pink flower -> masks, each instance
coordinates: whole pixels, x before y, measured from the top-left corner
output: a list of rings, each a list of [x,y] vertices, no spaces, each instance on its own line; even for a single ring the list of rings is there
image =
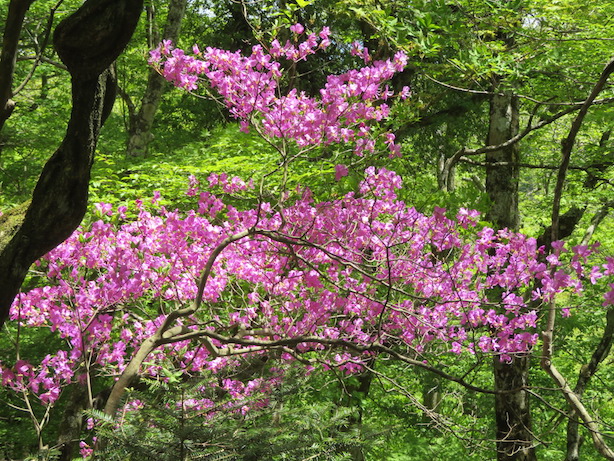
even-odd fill
[[[163,344],[149,355],[142,374],[168,382],[182,372],[216,374],[207,385],[229,399],[222,407],[237,413],[266,405],[264,395],[281,382],[279,368],[271,379],[238,380],[241,361],[229,353],[228,343],[239,342],[234,348],[254,358],[264,353],[257,340],[289,341],[279,358],[292,363],[303,352],[313,356],[324,349],[322,368],[337,367],[347,373],[359,373],[372,354],[355,352],[384,341],[412,352],[475,353],[476,343],[479,350],[509,361],[536,344],[539,312],[527,311],[529,295],[538,305],[581,290],[584,277],[594,282],[614,274],[614,258],[589,265],[593,249],[576,247],[572,255],[564,254],[562,241],[553,245],[558,251],[544,260],[533,239],[509,230],[469,229],[478,225],[478,212],[461,208],[454,221],[442,207],[424,214],[402,200],[403,178],[391,169],[367,166],[362,181],[343,196],[318,199],[327,191],[310,191],[306,186],[280,190],[268,204],[249,192],[254,183],[218,170],[208,176],[209,188],[200,192],[197,178],[189,177],[189,195],[195,197],[192,209],[184,212],[162,208],[158,191],[150,202],[136,201],[136,216],[128,216],[126,207],[118,207],[119,219],[101,219],[81,228],[42,259],[40,285],[19,295],[9,313],[24,328],[46,328],[62,342],[62,349],[35,364],[22,360],[0,367],[1,382],[10,392],[34,394],[43,405],[53,405],[66,385],[85,382],[83,360],[88,360],[94,373],[118,377],[140,345],[166,324],[170,310],[192,305],[201,291],[205,307],[174,324],[182,330],[180,342]],[[270,52],[256,45],[249,55],[211,48],[189,55],[164,41],[153,54],[163,61],[157,68],[178,87],[192,88],[205,79],[244,129],[250,126],[270,144],[290,147],[291,156],[304,157],[313,147],[330,148],[342,158],[353,150],[367,162],[371,153],[397,155],[400,151],[393,133],[381,133],[391,108],[381,98],[390,98],[389,81],[408,61],[404,54],[329,77],[317,97],[293,89],[283,94],[281,56],[294,61],[306,59],[328,40],[328,29],[297,43],[272,43]],[[212,411],[218,402],[193,396],[175,403],[181,408]],[[614,283],[603,292],[605,305],[614,304]],[[336,181],[350,173],[347,165],[334,165]],[[113,216],[111,204],[97,204],[97,214]],[[142,401],[127,402],[125,412],[142,409]],[[355,346],[332,351],[331,340]],[[355,43],[355,54],[367,58],[368,50]],[[198,341],[187,340],[190,331],[202,335]],[[495,305],[490,295],[493,291],[503,294]],[[210,274],[203,287],[198,286],[203,272]],[[82,441],[82,454],[91,455],[91,448]],[[304,28],[296,23],[292,33],[303,34]]]
[[[347,176],[349,172],[347,166],[342,164],[338,164],[336,165],[335,166],[335,180],[338,181],[343,177]]]
[[[95,204],[95,208],[102,217],[104,215],[111,216],[113,212],[112,209],[112,205],[108,203],[101,203],[103,202]]]
[[[45,404],[51,404],[55,402],[58,398],[60,393],[60,391],[59,387],[53,387],[48,391],[40,395],[40,400]]]
[[[360,43],[356,41],[354,42],[353,42],[351,46],[350,53],[354,56],[360,56],[362,52],[363,48],[363,45]]]
[[[304,26],[299,23],[293,24],[295,25],[290,26],[290,31],[298,35],[302,34],[304,31]]]
[[[90,457],[93,453],[93,450],[86,442],[82,441],[79,443],[80,449],[80,453],[83,459]]]

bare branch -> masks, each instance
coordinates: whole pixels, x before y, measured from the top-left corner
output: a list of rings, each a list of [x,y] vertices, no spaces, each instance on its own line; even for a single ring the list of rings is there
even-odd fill
[[[500,150],[510,146],[518,142],[530,133],[552,123],[562,117],[578,109],[576,106],[563,110],[549,118],[545,119],[534,125],[532,125],[530,119],[528,126],[521,132],[500,144],[487,146],[475,149],[471,149],[461,148],[450,157],[445,160],[442,173],[445,176],[449,176],[451,170],[462,157],[479,155]]]
[[[573,122],[569,133],[567,137],[562,143],[562,161],[557,178],[557,182],[554,193],[552,215],[552,241],[556,241],[558,237],[556,233],[558,228],[558,222],[560,210],[560,203],[564,184],[571,157],[571,153],[578,133],[583,122],[584,118],[596,97],[603,89],[611,73],[614,72],[614,59],[613,57],[605,67],[599,79],[587,99],[581,107],[579,112]]]
[[[40,59],[41,62],[44,62],[50,64],[59,69],[66,71],[68,70],[66,66],[62,63],[49,58],[44,56],[32,55],[30,56],[20,56],[17,60],[17,61],[21,61],[32,60]]]
[[[587,385],[596,372],[598,367],[606,358],[610,352],[614,338],[614,309],[609,309],[606,316],[606,325],[601,339],[597,345],[588,363],[581,367],[576,385],[573,392],[581,398]],[[578,431],[579,423],[576,418],[575,411],[573,411],[569,419],[567,427],[567,454],[566,461],[579,460],[579,455],[580,438]]]
[[[128,93],[124,90],[123,86],[118,84],[117,89],[118,94],[124,102],[128,111],[128,128],[136,123],[137,111],[136,106],[134,102]]]
[[[498,95],[499,96],[503,96],[506,94],[491,91],[477,90],[455,86],[438,80],[426,74],[422,74],[428,79],[446,88],[456,91],[466,93],[488,96]],[[536,104],[539,106],[573,106],[580,108],[586,101],[566,102],[559,102],[543,101],[524,95],[514,95],[520,99],[527,100]],[[593,101],[593,104],[606,104],[613,101],[614,98],[605,98],[605,99]]]
[[[488,164],[484,162],[477,161],[467,157],[462,157],[457,161],[476,166],[484,167],[491,166],[515,166],[524,168],[535,169],[558,170],[560,166],[558,165],[542,165],[519,162],[497,162]],[[589,172],[592,170],[609,166],[614,165],[614,162],[605,162],[597,164],[593,164],[585,166],[569,166],[568,169]]]
[[[56,11],[59,7],[62,4],[63,0],[59,0],[56,5],[51,8],[50,11],[45,30],[43,40],[41,45],[37,47],[37,53],[35,57],[34,62],[28,74],[24,79],[20,85],[13,91],[13,96],[17,95],[21,91],[23,90],[34,74],[35,71],[41,61],[42,56],[48,44],[51,33],[54,17]]]
[[[471,156],[479,155],[500,150],[510,146],[518,142],[532,132],[542,128],[554,122],[560,118],[573,112],[582,109],[583,106],[575,105],[561,111],[556,114],[533,125],[529,122],[528,126],[521,132],[517,135],[500,144],[496,145],[487,146],[475,149],[470,149],[464,148],[460,149],[445,161],[442,174],[445,176],[450,174],[451,169],[459,162],[461,158],[465,158]],[[614,98],[608,98],[599,101],[599,104],[606,104],[614,102]],[[592,100],[589,105],[598,103]]]
[[[579,415],[589,430],[593,439],[593,443],[598,452],[607,459],[614,460],[614,452],[607,444],[597,424],[582,402],[579,395],[575,393],[564,376],[558,370],[552,362],[554,330],[556,315],[556,308],[555,303],[551,302],[548,311],[546,328],[542,333],[543,344],[541,366],[549,374],[556,384],[560,387],[561,391],[575,413]],[[574,143],[585,116],[593,101],[603,88],[614,69],[614,58],[612,58],[605,67],[599,79],[574,120],[567,137],[562,143],[562,160],[558,175],[554,194],[552,215],[551,234],[551,241],[556,241],[558,236],[560,204],[566,176]]]

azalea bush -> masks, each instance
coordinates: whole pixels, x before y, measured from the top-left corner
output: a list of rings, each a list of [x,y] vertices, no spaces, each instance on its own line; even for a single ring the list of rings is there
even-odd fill
[[[598,265],[586,270],[583,265],[590,251],[585,247],[574,248],[572,262],[563,266],[557,254],[565,247],[544,259],[534,240],[517,233],[484,228],[474,233],[467,230],[475,226],[477,213],[463,209],[453,221],[440,208],[428,217],[396,198],[395,190],[402,186],[401,178],[389,171],[369,168],[359,190],[333,202],[313,203],[307,188],[301,198],[277,213],[267,202],[243,212],[225,205],[218,196],[208,191],[200,193],[198,208],[183,216],[163,208],[151,210],[140,202],[138,220],[123,222],[124,207],[97,206],[104,218],[79,231],[39,262],[51,283],[18,296],[11,317],[26,327],[47,326],[67,340],[71,349],[46,358],[37,372],[23,360],[15,366],[16,374],[5,368],[3,384],[31,389],[45,404],[56,400],[62,381],[71,382],[84,355],[95,354],[95,363],[122,372],[133,350],[154,333],[169,315],[164,312],[149,321],[137,313],[156,303],[160,311],[183,308],[197,301],[196,317],[184,319],[174,343],[155,352],[161,358],[182,357],[183,368],[220,370],[229,361],[217,350],[228,342],[257,347],[260,341],[286,350],[284,357],[337,344],[360,351],[401,344],[418,353],[431,346],[452,353],[496,352],[505,360],[526,351],[537,342],[536,324],[539,306],[563,292],[580,292],[583,278],[598,279],[605,273]],[[336,355],[332,363],[350,371],[361,371],[360,357],[347,353]],[[212,175],[209,181],[227,190],[244,183],[236,177],[229,181]],[[188,352],[188,338],[208,338],[212,344]],[[502,290],[502,304],[489,301],[490,291]],[[232,329],[239,331],[230,342],[223,334]],[[154,375],[161,367],[152,362],[147,371]],[[613,261],[609,259],[604,271],[610,275]],[[606,293],[607,302],[612,302],[612,292]],[[223,222],[216,224],[218,215],[223,215]],[[202,273],[206,283],[197,283]]]
[[[213,191],[249,187],[239,179],[210,176],[211,189],[193,192],[198,199],[198,207],[185,215],[141,203],[137,221],[123,221],[124,208],[97,207],[103,219],[76,233],[39,263],[48,277],[48,284],[20,295],[12,311],[12,319],[25,327],[47,327],[61,336],[69,347],[47,356],[39,365],[22,360],[2,369],[2,383],[21,395],[33,395],[44,405],[53,405],[65,386],[76,381],[88,384],[91,375],[120,375],[143,345],[147,353],[140,366],[140,375],[167,380],[176,375],[223,374],[212,382],[235,402],[224,408],[206,395],[183,403],[195,411],[230,409],[246,412],[253,406],[266,405],[266,394],[284,375],[273,370],[268,377],[244,381],[223,377],[226,368],[239,366],[238,356],[265,356],[302,364],[310,371],[315,367],[335,367],[350,373],[359,372],[374,354],[385,354],[430,370],[428,354],[497,354],[503,361],[528,351],[536,343],[539,307],[562,293],[579,293],[583,279],[595,279],[614,271],[614,259],[604,266],[585,267],[589,249],[577,247],[566,264],[559,259],[563,246],[545,260],[534,239],[506,231],[474,230],[476,214],[463,209],[454,221],[446,217],[442,209],[427,217],[396,198],[395,190],[403,186],[400,178],[389,170],[369,168],[359,190],[336,201],[313,203],[307,188],[299,199],[276,212],[268,202],[243,212],[225,204]],[[491,302],[491,291],[502,292],[502,302]],[[606,302],[612,302],[612,292],[607,293]]]
[[[405,67],[406,57],[400,52],[392,60],[372,62],[367,49],[355,44],[352,51],[365,61],[365,67],[330,78],[316,97],[285,87],[284,70],[330,43],[328,29],[308,35],[300,24],[291,28],[296,41],[254,47],[249,55],[210,48],[188,54],[165,41],[152,53],[151,62],[169,81],[186,90],[203,92],[220,98],[244,130],[255,130],[278,151],[282,182],[273,194],[265,194],[268,183],[215,173],[205,178],[190,177],[187,195],[193,198],[193,209],[183,213],[160,205],[160,194],[130,206],[96,205],[98,220],[80,229],[37,264],[41,285],[17,296],[10,317],[21,328],[48,328],[64,340],[65,348],[49,354],[38,364],[23,358],[1,365],[2,383],[30,405],[36,402],[49,411],[69,383],[85,384],[92,400],[92,382],[100,376],[116,378],[103,412],[114,419],[125,390],[139,377],[171,383],[198,376],[209,379],[175,405],[206,418],[223,411],[243,414],[269,404],[267,396],[278,387],[288,366],[302,366],[307,373],[334,368],[348,374],[363,372],[374,357],[385,356],[419,367],[475,390],[481,390],[462,377],[438,368],[433,358],[448,354],[469,359],[491,354],[506,362],[527,353],[538,343],[541,307],[580,295],[583,285],[614,274],[614,258],[596,264],[595,247],[580,246],[570,249],[555,241],[552,251],[538,247],[535,239],[514,232],[478,226],[479,213],[464,208],[452,218],[440,207],[426,215],[399,198],[404,181],[392,170],[367,166],[356,188],[330,200],[315,200],[308,184],[290,189],[284,181],[296,160],[331,145],[353,152],[360,161],[349,166],[354,169],[382,151],[391,158],[401,154],[393,136],[378,124],[389,116],[389,102],[410,96],[406,87],[395,96],[388,81]],[[239,378],[232,372],[246,360],[266,363],[266,373]],[[348,175],[348,164],[338,163],[329,174],[331,183]],[[605,290],[604,305],[614,303],[614,290]],[[131,399],[123,411],[138,411],[140,403]],[[82,454],[90,455],[92,448],[83,441]],[[561,315],[570,315],[570,305],[562,305]],[[242,198],[257,205],[240,208]]]

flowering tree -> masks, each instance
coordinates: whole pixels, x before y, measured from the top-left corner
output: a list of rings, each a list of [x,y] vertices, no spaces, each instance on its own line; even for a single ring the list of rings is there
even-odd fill
[[[78,380],[87,385],[92,403],[91,378],[100,372],[117,377],[104,409],[107,416],[115,416],[125,390],[139,374],[168,379],[167,370],[182,374],[217,373],[236,364],[236,356],[271,356],[307,367],[335,367],[348,373],[360,372],[376,355],[384,355],[430,371],[473,390],[493,393],[448,373],[424,359],[431,353],[465,355],[494,354],[506,362],[530,351],[538,342],[538,321],[541,307],[555,302],[559,294],[581,293],[583,283],[614,274],[614,258],[602,266],[589,264],[594,249],[579,245],[570,252],[558,241],[548,256],[534,239],[507,230],[477,229],[478,213],[463,208],[453,220],[439,207],[428,217],[397,197],[403,186],[401,177],[386,168],[367,167],[358,188],[336,199],[316,202],[308,186],[291,191],[284,187],[276,201],[259,200],[256,206],[239,210],[226,199],[253,194],[255,183],[222,174],[210,174],[204,187],[192,176],[188,193],[196,201],[194,209],[184,214],[158,205],[158,193],[149,206],[138,200],[134,220],[125,207],[97,204],[98,221],[76,233],[38,263],[47,283],[17,297],[10,317],[23,327],[48,327],[66,341],[66,347],[34,365],[22,359],[2,366],[2,383],[25,398],[34,396],[49,410],[67,384]],[[388,102],[394,95],[386,82],[406,64],[402,52],[389,61],[371,62],[367,51],[355,44],[353,52],[364,57],[366,67],[329,78],[317,98],[291,89],[282,96],[282,58],[294,63],[329,45],[329,31],[325,29],[297,44],[273,42],[268,52],[256,45],[249,56],[211,48],[188,55],[166,42],[152,52],[152,62],[167,79],[182,88],[195,92],[203,76],[209,91],[216,91],[244,130],[255,129],[279,151],[281,171],[317,147],[334,144],[349,145],[356,156],[367,157],[384,145],[390,157],[400,155],[393,134],[377,130],[377,123],[389,116]],[[238,403],[239,412],[249,411],[256,395],[265,394],[282,377],[280,373],[271,380],[256,379],[245,382],[225,377],[217,384]],[[190,399],[189,407],[201,411],[214,408],[210,398]],[[335,166],[336,180],[347,174],[347,165]],[[614,303],[613,290],[605,294],[605,305]],[[305,32],[298,23],[291,30],[297,37]],[[595,443],[604,442],[596,425]],[[409,90],[405,87],[398,96],[405,100]]]

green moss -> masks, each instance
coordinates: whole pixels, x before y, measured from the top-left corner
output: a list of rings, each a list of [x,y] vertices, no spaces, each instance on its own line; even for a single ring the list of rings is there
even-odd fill
[[[1,216],[0,217],[0,251],[3,251],[17,231],[19,230],[24,220],[26,212],[32,200],[24,202]]]

